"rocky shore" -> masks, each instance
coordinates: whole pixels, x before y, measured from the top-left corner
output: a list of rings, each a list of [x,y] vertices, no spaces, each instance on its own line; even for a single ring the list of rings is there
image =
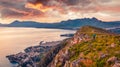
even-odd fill
[[[42,40],[38,46],[32,46],[25,49],[24,48],[24,52],[19,52],[19,53],[6,56],[10,62],[11,63],[17,63],[18,65],[18,67],[36,67],[37,63],[41,61],[42,59],[46,54],[46,53],[50,53],[48,52],[52,49],[62,41],[58,41],[46,42],[44,44]]]

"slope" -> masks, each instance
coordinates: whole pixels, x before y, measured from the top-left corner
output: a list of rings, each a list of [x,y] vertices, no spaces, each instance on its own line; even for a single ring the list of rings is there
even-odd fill
[[[56,55],[54,59],[48,66],[49,67],[119,67],[120,65],[120,35],[115,34],[111,33],[110,32],[103,29],[90,26],[85,26],[83,27],[77,31],[75,35],[70,40],[65,47],[61,49],[57,55]]]

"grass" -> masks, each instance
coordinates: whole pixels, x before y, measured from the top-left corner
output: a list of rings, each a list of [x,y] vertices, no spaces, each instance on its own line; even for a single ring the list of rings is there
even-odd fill
[[[70,39],[65,47],[60,51],[64,53],[66,52],[64,51],[67,50],[68,50],[68,54],[64,56],[60,54],[58,54],[57,59],[54,60],[66,59],[65,60],[65,61],[69,61],[69,64],[73,63],[71,64],[77,63],[78,65],[78,67],[110,67],[111,65],[112,64],[108,64],[107,61],[109,58],[114,56],[118,58],[120,58],[120,35],[115,34],[111,33],[110,32],[103,29],[89,26],[85,26],[83,27],[75,33],[74,37]],[[58,61],[56,65],[58,67],[63,67],[65,63],[64,61]],[[71,45],[71,40],[76,41],[77,43],[73,45],[72,43]],[[93,36],[95,33],[95,39]],[[83,39],[84,40],[80,41],[79,40]],[[62,50],[64,49],[65,49],[66,50]],[[81,39],[79,39],[80,37]]]
[[[97,36],[95,40],[91,40],[86,42],[82,42],[78,44],[76,44],[71,47],[70,48],[69,50],[71,55],[70,60],[71,62],[78,59],[79,58],[81,53],[85,54],[81,57],[84,57],[90,59],[94,62],[93,65],[93,66],[100,67],[108,66],[106,63],[107,59],[110,57],[115,56],[119,58],[120,58],[120,36],[114,35],[109,36],[111,35],[105,35],[107,34],[103,35],[105,34],[97,34]],[[100,56],[98,55],[101,53],[110,55],[102,59],[99,59]],[[111,47],[111,44],[115,44],[115,47]],[[89,35],[91,35],[90,33]]]

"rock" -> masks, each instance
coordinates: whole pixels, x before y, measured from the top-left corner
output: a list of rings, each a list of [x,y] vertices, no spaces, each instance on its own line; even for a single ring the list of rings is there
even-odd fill
[[[108,54],[101,54],[100,57],[100,59],[102,59],[108,56]]]
[[[29,64],[28,63],[26,67],[33,67]]]
[[[8,55],[10,56],[5,56],[9,59],[10,63],[18,63],[18,59],[13,56],[15,55]]]
[[[111,45],[112,49],[113,48],[117,45],[113,43]]]
[[[54,48],[52,47],[54,47],[60,43],[60,41],[56,41],[54,42],[49,42],[43,43],[41,43],[45,45],[43,45],[33,46],[29,47],[24,50],[26,52],[22,52],[15,54],[6,56],[9,60],[11,63],[18,63],[19,66],[24,67],[36,67],[36,63],[41,61],[42,58],[43,60],[42,56],[45,56],[46,53],[49,53],[50,50]],[[52,54],[48,55],[49,56],[48,59],[51,60],[51,58],[50,58],[52,55],[55,56],[54,53],[55,52],[51,53]],[[59,48],[55,48],[57,49]],[[56,51],[58,50],[54,50]]]
[[[115,63],[118,59],[118,58],[114,56],[110,58],[107,60],[107,63],[112,64],[110,63]]]
[[[120,67],[120,63],[117,63],[117,62],[111,67]]]

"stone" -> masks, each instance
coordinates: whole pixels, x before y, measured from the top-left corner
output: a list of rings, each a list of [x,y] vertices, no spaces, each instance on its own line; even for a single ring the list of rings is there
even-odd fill
[[[120,63],[116,63],[111,67],[120,67]]]
[[[117,45],[113,43],[111,45],[112,49],[113,48]]]
[[[118,58],[114,56],[110,58],[107,60],[107,63],[112,64],[110,63],[115,63],[118,59]]]

